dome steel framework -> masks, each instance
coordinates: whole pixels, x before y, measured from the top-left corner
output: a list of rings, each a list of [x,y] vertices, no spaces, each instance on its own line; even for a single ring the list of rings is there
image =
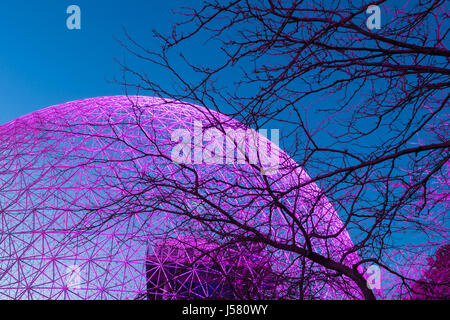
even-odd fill
[[[137,96],[115,96],[93,98],[60,104],[37,111],[0,126],[0,299],[209,299],[220,298],[259,299],[298,298],[302,289],[304,298],[356,298],[359,294],[351,284],[336,280],[331,283],[326,276],[326,270],[287,251],[278,249],[270,244],[252,243],[246,238],[247,226],[281,241],[302,243],[302,236],[292,228],[292,219],[297,218],[308,232],[335,236],[314,241],[314,250],[340,260],[352,244],[338,216],[326,199],[315,201],[320,191],[313,183],[301,188],[290,188],[310,178],[293,160],[261,134],[257,135],[258,147],[267,142],[271,154],[279,153],[279,166],[273,174],[263,176],[261,158],[254,163],[176,163],[170,158],[174,148],[180,141],[173,141],[173,132],[178,129],[194,132],[194,121],[200,121],[204,128],[218,128],[247,129],[240,123],[212,110],[191,104],[158,98]],[[284,193],[280,201],[295,212],[296,217],[287,217],[273,201],[270,191]],[[308,276],[302,280],[305,287],[298,289],[298,275],[302,272]],[[349,265],[358,259],[354,253],[345,257]],[[193,152],[183,155],[195,159],[195,148]]]

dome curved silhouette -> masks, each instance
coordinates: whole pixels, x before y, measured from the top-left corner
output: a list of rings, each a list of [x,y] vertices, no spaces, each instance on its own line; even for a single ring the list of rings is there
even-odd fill
[[[298,222],[308,232],[323,235],[337,235],[313,240],[314,250],[337,260],[345,258],[349,265],[358,260],[356,254],[345,255],[352,243],[336,212],[326,199],[316,200],[320,190],[315,184],[303,184],[310,178],[296,163],[265,136],[224,115],[206,108],[183,102],[143,96],[112,96],[79,100],[45,108],[19,118],[0,126],[0,211],[2,219],[0,226],[0,298],[21,299],[179,299],[232,298],[255,299],[297,298],[299,294],[295,286],[297,274],[307,263],[309,275],[308,298],[352,298],[358,296],[357,291],[324,281],[321,267],[309,262],[301,262],[295,254],[275,247],[270,243],[258,243],[255,234],[259,232],[281,242],[303,242],[302,234],[291,226]],[[243,133],[246,140],[239,140],[236,133]]]

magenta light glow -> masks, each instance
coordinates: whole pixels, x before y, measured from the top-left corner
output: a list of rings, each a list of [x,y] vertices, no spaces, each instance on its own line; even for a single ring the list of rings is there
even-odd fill
[[[261,168],[268,168],[258,158],[255,162],[175,163],[170,154],[182,142],[173,140],[173,132],[178,129],[192,131],[195,121],[201,122],[203,129],[218,128],[247,129],[240,123],[212,110],[185,103],[149,97],[112,96],[87,99],[52,106],[32,113],[0,126],[0,299],[200,299],[209,298],[278,299],[282,298],[297,299],[299,294],[294,279],[307,266],[310,274],[308,296],[322,299],[359,298],[360,294],[353,286],[321,280],[321,268],[300,259],[293,253],[267,245],[232,243],[239,231],[223,219],[233,220],[238,224],[251,227],[287,244],[302,239],[291,227],[293,217],[287,217],[275,206],[264,185],[282,194],[282,204],[294,209],[305,228],[318,234],[327,235],[338,232],[340,236],[314,241],[314,251],[347,261],[348,265],[359,260],[355,253],[343,256],[352,243],[332,205],[325,198],[312,205],[320,189],[313,184],[300,188],[289,188],[310,178],[289,156],[259,133],[256,140],[269,144],[270,155],[279,154],[277,172],[269,175],[261,174]],[[199,217],[211,219],[209,226],[217,230],[212,233]],[[194,159],[198,156],[194,148],[191,154],[183,154]]]

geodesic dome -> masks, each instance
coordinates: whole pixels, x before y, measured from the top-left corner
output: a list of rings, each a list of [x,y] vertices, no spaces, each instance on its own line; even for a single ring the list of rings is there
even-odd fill
[[[292,227],[294,219],[302,224],[307,231],[323,235],[338,235],[314,240],[314,251],[353,263],[358,260],[356,254],[344,255],[352,243],[338,216],[326,199],[316,200],[320,191],[313,183],[301,188],[292,187],[310,179],[306,173],[289,157],[263,135],[248,130],[257,148],[266,148],[266,154],[279,156],[275,171],[272,163],[256,154],[252,160],[250,143],[241,148],[243,158],[239,161],[239,141],[233,140],[232,153],[220,153],[216,147],[228,143],[227,136],[223,139],[218,135],[228,129],[247,130],[242,124],[207,108],[177,101],[141,96],[112,96],[74,101],[42,109],[0,126],[0,298],[19,299],[135,299],[288,298],[295,299],[299,296],[296,276],[308,265],[308,298],[353,298],[359,295],[350,284],[327,281],[321,267],[300,259],[294,254],[266,244],[262,247],[248,243],[248,227],[276,240],[302,242],[302,235]],[[288,216],[273,199],[273,193],[284,195],[278,201],[296,216]],[[200,141],[194,133],[199,122],[202,127]],[[231,154],[237,161],[226,161],[226,156]],[[193,136],[186,140],[183,134],[189,133]]]

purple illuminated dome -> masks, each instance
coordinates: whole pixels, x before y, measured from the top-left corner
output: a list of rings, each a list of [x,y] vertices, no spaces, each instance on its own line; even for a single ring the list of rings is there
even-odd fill
[[[308,184],[301,188],[295,187],[309,179],[308,175],[288,156],[267,138],[220,113],[191,104],[149,97],[112,96],[87,99],[52,106],[32,113],[0,126],[0,299],[6,299],[262,299],[299,299],[298,275],[302,272],[307,275],[302,297],[314,299],[359,298],[358,291],[345,282],[329,281],[326,270],[270,243],[260,243],[255,235],[264,233],[279,243],[302,242],[301,232],[291,226],[299,220],[306,231],[325,236],[314,241],[314,251],[351,264],[358,260],[356,254],[345,255],[352,243],[337,214],[315,184]],[[245,140],[229,139],[227,132],[246,132]],[[295,217],[286,215],[279,207],[284,206],[295,212]],[[252,153],[250,141],[257,142],[257,153]]]

